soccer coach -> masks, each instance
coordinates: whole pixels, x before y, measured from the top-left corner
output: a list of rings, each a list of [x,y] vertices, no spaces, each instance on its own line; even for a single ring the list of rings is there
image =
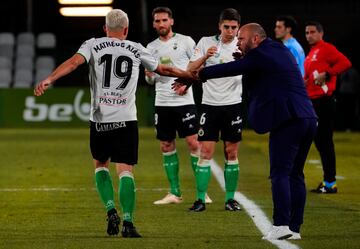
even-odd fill
[[[270,132],[269,141],[270,173],[272,188],[273,208],[273,227],[263,238],[268,240],[281,239],[300,239],[300,227],[303,222],[303,218],[306,194],[303,170],[307,155],[316,131],[317,118],[310,100],[307,94],[302,77],[295,60],[288,49],[282,44],[267,38],[265,31],[259,24],[252,23],[241,26],[238,36],[238,46],[244,56],[236,61],[207,67],[199,71],[198,76],[203,83],[206,79],[243,75],[243,83],[246,87],[249,100],[249,121],[256,132],[261,134]]]

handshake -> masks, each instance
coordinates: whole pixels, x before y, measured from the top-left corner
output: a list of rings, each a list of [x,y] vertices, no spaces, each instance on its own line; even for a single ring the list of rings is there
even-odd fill
[[[179,95],[184,95],[186,94],[188,89],[194,84],[196,84],[202,82],[199,77],[199,70],[195,70],[193,71],[187,71],[188,73],[189,74],[185,77],[180,77],[175,79],[174,83],[172,83],[172,89]]]

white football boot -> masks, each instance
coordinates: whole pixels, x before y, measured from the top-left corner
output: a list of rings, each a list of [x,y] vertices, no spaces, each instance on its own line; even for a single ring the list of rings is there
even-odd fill
[[[293,234],[293,233],[289,228],[289,226],[272,226],[271,230],[269,231],[267,235],[263,236],[262,239],[269,240],[281,240],[286,239],[292,236]]]
[[[173,194],[169,193],[162,199],[158,200],[153,203],[153,204],[157,205],[172,204],[178,204],[182,202],[183,201],[182,197],[179,197]]]
[[[205,199],[205,204],[209,204],[213,203],[212,199],[209,197],[207,193],[206,192]]]
[[[292,236],[287,239],[292,240],[301,240],[301,236],[300,233],[294,232],[292,232]]]

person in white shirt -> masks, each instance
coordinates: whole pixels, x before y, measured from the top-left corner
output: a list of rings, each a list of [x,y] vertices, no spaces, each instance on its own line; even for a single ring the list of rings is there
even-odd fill
[[[146,81],[150,84],[155,84],[155,118],[156,136],[160,143],[160,147],[163,158],[163,164],[170,186],[170,192],[163,198],[154,202],[156,205],[176,203],[181,203],[183,199],[180,187],[179,174],[179,163],[175,141],[177,132],[180,138],[185,138],[190,154],[190,161],[194,172],[198,160],[199,150],[199,144],[197,140],[198,124],[197,112],[193,96],[192,88],[188,89],[187,93],[180,96],[170,87],[176,78],[161,76],[152,72],[146,71]],[[147,47],[156,58],[164,65],[172,65],[185,70],[194,51],[195,43],[191,37],[176,33],[172,29],[174,22],[171,9],[167,7],[157,7],[152,11],[153,21],[153,26],[158,34],[158,38],[148,44]],[[211,199],[207,196],[207,202],[211,204]]]
[[[190,210],[197,212],[205,210],[205,194],[207,190],[211,174],[210,163],[214,153],[216,143],[219,139],[219,132],[224,144],[224,149],[225,165],[224,172],[226,192],[225,201],[225,210],[234,211],[241,210],[239,203],[234,198],[234,194],[237,188],[239,174],[238,151],[238,147],[242,137],[242,114],[241,110],[242,94],[242,86],[241,82],[242,76],[213,79],[207,80],[203,87],[203,92],[200,116],[200,126],[198,134],[198,139],[201,144],[201,151],[196,172],[197,194],[196,200]],[[223,10],[220,15],[219,22],[220,35],[217,35],[201,38],[196,47],[188,67],[189,70],[193,70],[202,66],[209,66],[229,62],[234,60],[233,53],[239,53],[237,46],[237,33],[240,26],[240,16],[237,10],[231,8]]]
[[[135,97],[140,64],[144,66],[147,70],[170,76],[182,76],[189,77],[190,73],[170,66],[159,64],[158,60],[152,56],[150,52],[140,44],[127,40],[128,28],[129,21],[126,13],[119,9],[114,9],[107,14],[104,29],[106,37],[89,39],[83,43],[77,53],[57,67],[48,77],[35,86],[34,95],[40,96],[58,79],[70,73],[84,63],[89,63],[89,76],[91,95],[90,128],[90,147],[95,168],[95,180],[97,189],[108,215],[108,221],[107,234],[116,236],[119,232],[120,219],[115,208],[113,187],[109,169],[110,161],[115,163],[119,181],[119,198],[124,220],[121,233],[123,237],[141,237],[133,225],[133,214],[135,203],[135,185],[133,173],[133,166],[138,162],[138,130]]]

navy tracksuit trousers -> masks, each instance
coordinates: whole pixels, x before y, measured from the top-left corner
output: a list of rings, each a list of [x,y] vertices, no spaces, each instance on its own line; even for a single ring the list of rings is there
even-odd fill
[[[288,225],[293,232],[299,232],[303,219],[306,196],[306,191],[303,171],[306,158],[316,132],[317,119],[294,119],[288,121],[270,132],[269,144],[270,164],[270,175],[272,187],[272,193],[274,209],[273,210],[273,220],[275,226]]]

